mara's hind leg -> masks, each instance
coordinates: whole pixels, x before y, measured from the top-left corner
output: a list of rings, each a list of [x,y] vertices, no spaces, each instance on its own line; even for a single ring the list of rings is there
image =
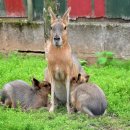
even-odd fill
[[[96,117],[95,116],[86,106],[82,106],[82,111],[92,117]]]
[[[66,105],[67,107],[67,111],[69,115],[71,113],[70,106],[70,75],[68,75],[66,81],[66,85],[67,99]]]
[[[7,98],[4,103],[4,106],[11,108],[12,104],[11,100],[8,98]]]
[[[0,102],[0,106],[4,107],[8,107],[2,102]]]
[[[11,107],[13,108],[17,108],[15,107],[17,106],[15,101],[12,101]]]

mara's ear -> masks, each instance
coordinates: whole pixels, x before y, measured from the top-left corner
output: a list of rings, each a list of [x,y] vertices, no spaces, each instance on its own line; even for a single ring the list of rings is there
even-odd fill
[[[85,76],[86,82],[90,81],[89,80],[90,76],[88,75]]]
[[[40,88],[39,84],[41,83],[37,80],[38,79],[33,78],[32,83],[35,89],[39,90]]]
[[[72,77],[70,81],[71,84],[75,84],[77,80],[76,77]]]
[[[88,82],[90,76],[88,75],[81,75],[79,72],[77,82],[79,83],[83,83]]]
[[[64,14],[62,18],[63,19],[63,23],[67,26],[69,22],[69,16],[71,9],[71,8],[70,6]]]
[[[56,16],[52,10],[52,9],[49,5],[48,10],[48,11],[51,17],[51,24],[56,20]]]
[[[81,79],[81,74],[79,72],[77,81],[80,81]]]

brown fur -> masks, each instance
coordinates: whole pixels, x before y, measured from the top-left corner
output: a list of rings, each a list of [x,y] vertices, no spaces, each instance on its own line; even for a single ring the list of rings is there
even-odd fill
[[[83,112],[89,115],[89,116],[93,116],[102,115],[104,113],[107,106],[107,104],[105,96],[103,91],[98,86],[94,84],[81,82],[80,74],[78,78],[75,78],[77,77],[72,78],[71,83],[72,86],[71,91],[71,102],[74,110],[75,109],[79,111]]]
[[[53,112],[54,110],[54,103],[55,105],[54,96],[55,93],[56,98],[62,102],[65,103],[66,101],[67,105],[67,110],[69,114],[70,111],[70,88],[70,81],[71,77],[76,76],[77,76],[79,72],[80,72],[85,75],[85,73],[80,65],[81,64],[76,64],[78,63],[76,58],[72,55],[71,48],[68,42],[67,29],[68,22],[69,16],[70,8],[66,11],[62,18],[56,18],[55,14],[53,12],[49,6],[49,12],[51,16],[51,25],[50,38],[47,42],[46,51],[46,57],[48,61],[48,66],[45,72],[45,80],[49,81],[51,84],[51,105],[50,112]]]
[[[69,103],[70,87],[70,78],[71,76],[75,76],[78,74],[78,70],[77,66],[73,64],[72,54],[71,52],[71,48],[68,42],[67,30],[66,28],[68,24],[68,20],[70,9],[70,7],[63,16],[62,19],[57,19],[55,15],[52,11],[50,7],[49,10],[51,17],[51,27],[52,29],[50,33],[50,40],[46,43],[48,43],[47,48],[47,54],[46,54],[48,62],[48,66],[47,70],[48,76],[45,76],[47,79],[51,84],[52,89],[51,94],[51,105],[50,111],[54,111],[54,92],[60,98],[63,92],[63,100],[66,100],[67,102],[67,108],[68,114],[70,111]],[[55,41],[58,37],[61,40],[57,41],[57,40]],[[56,86],[58,86],[62,89],[60,89]],[[66,99],[64,98],[67,97]],[[66,91],[65,89],[66,87]]]
[[[15,108],[19,106],[23,109],[27,110],[40,108],[43,107],[47,107],[48,101],[48,95],[51,91],[51,87],[50,83],[49,83],[45,81],[41,82],[37,81],[39,80],[33,79],[33,87],[31,87],[25,82],[21,80],[17,80],[10,82],[6,84],[5,84],[3,89],[0,93],[1,99],[1,103],[2,105],[10,107]]]

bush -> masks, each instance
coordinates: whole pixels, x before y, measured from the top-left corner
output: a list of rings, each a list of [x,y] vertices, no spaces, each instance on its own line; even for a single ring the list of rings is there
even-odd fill
[[[114,53],[112,52],[106,51],[102,51],[104,52],[98,52],[96,53],[97,59],[97,64],[99,65],[106,66],[104,65],[109,65],[113,59],[114,57]]]

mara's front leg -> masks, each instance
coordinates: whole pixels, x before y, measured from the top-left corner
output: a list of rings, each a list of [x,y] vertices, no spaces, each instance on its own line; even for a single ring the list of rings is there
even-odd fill
[[[67,104],[66,102],[67,110],[68,114],[70,114],[71,110],[70,109],[70,75],[67,75],[66,81],[66,85],[67,99]]]
[[[49,111],[50,112],[54,112],[55,106],[55,102],[54,99],[55,101],[54,97],[55,83],[53,76],[51,74],[51,105]]]

